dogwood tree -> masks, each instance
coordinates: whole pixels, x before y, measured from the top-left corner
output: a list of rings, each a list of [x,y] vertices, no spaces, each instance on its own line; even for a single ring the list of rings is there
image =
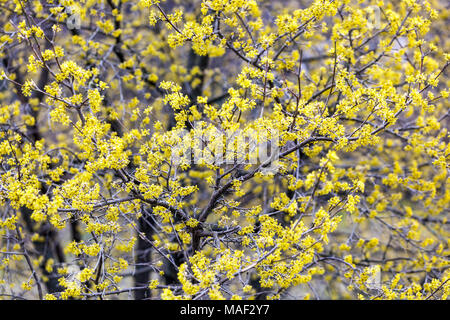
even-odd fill
[[[449,249],[449,76],[448,3],[437,0],[366,1],[348,0],[250,0],[246,1],[226,0],[0,0],[0,297],[7,299],[374,299],[446,299],[450,292]]]

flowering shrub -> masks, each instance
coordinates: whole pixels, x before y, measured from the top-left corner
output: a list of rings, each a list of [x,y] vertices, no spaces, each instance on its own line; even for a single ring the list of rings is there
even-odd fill
[[[293,299],[447,299],[450,292],[449,173],[449,41],[445,33],[450,12],[446,1],[268,0],[142,0],[138,2],[119,0],[0,0],[0,297],[34,299]]]

